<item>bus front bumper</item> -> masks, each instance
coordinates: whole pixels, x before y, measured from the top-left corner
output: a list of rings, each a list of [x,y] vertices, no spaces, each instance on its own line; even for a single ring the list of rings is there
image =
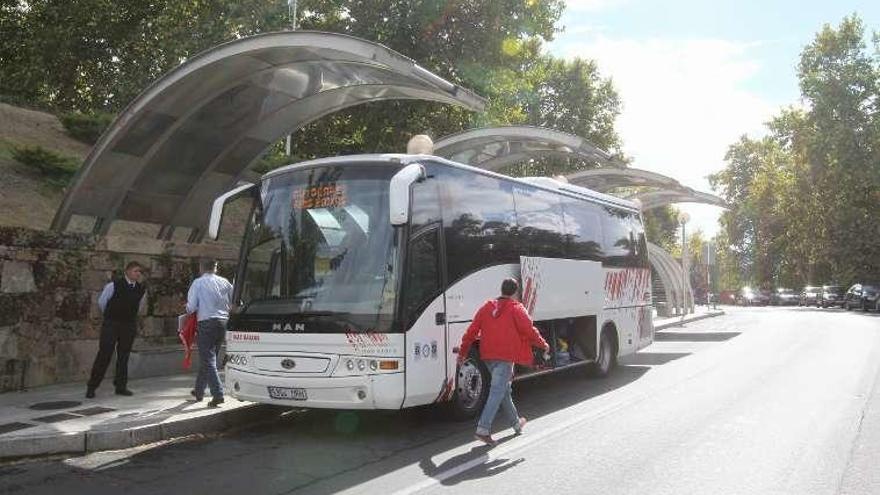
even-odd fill
[[[403,373],[393,373],[357,376],[331,377],[292,377],[257,374],[228,367],[225,373],[226,393],[238,400],[305,408],[348,409],[400,409],[403,402],[405,382]],[[269,387],[305,390],[306,400],[272,398],[269,394]]]

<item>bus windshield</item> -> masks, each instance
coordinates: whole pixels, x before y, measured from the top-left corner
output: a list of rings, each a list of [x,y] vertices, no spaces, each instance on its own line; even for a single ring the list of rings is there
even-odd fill
[[[390,179],[399,168],[393,165],[359,163],[305,168],[270,176],[262,181],[262,203],[252,216],[244,261],[245,266],[241,289],[242,315],[339,315],[361,322],[359,327],[373,331],[388,331],[393,317],[397,275],[393,228],[390,224],[388,199]]]

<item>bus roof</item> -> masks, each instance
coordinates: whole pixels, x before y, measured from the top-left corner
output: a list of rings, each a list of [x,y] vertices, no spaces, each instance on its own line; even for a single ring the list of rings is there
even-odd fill
[[[384,154],[358,154],[321,158],[287,165],[268,172],[262,178],[264,179],[300,168],[321,165],[329,165],[341,163],[392,163],[404,165],[421,162],[428,160],[457,168],[495,177],[502,178],[542,189],[613,205],[619,207],[639,211],[639,207],[634,202],[610,195],[601,193],[584,187],[562,182],[548,177],[539,177],[517,178],[456,162],[440,157],[432,155]]]

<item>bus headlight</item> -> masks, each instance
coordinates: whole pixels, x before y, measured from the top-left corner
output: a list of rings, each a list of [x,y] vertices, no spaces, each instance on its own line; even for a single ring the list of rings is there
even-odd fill
[[[354,369],[354,364],[353,360],[349,359],[346,362],[346,367],[349,371],[353,371]]]
[[[369,365],[371,371],[376,372],[378,369],[378,362],[375,360],[371,360]]]
[[[366,362],[365,364],[364,360],[358,360],[358,370],[361,371],[365,371],[366,367]]]

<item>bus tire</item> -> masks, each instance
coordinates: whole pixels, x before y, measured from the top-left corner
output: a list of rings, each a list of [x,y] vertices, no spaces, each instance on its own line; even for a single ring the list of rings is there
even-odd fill
[[[617,360],[616,356],[617,352],[616,332],[613,326],[608,325],[603,328],[600,338],[599,347],[596,361],[589,366],[589,374],[595,378],[603,378],[607,377],[616,364]]]
[[[464,420],[473,418],[480,414],[488,396],[491,379],[488,369],[484,363],[477,357],[471,356],[457,368],[456,388],[451,401],[448,405],[450,416],[456,420]]]

